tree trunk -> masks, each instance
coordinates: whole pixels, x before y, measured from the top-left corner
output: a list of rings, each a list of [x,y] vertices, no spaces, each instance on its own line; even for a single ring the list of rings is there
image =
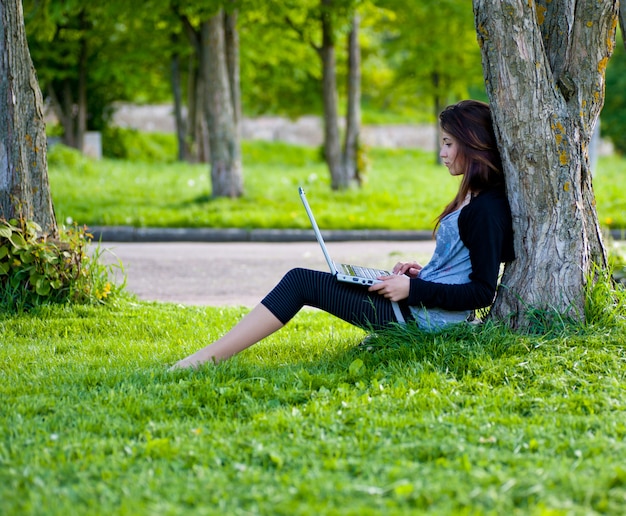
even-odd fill
[[[242,118],[241,95],[240,77],[239,48],[239,37],[237,27],[238,12],[235,10],[230,13],[225,14],[224,24],[225,28],[225,37],[226,59],[234,117],[238,133]]]
[[[174,113],[178,150],[178,161],[186,161],[187,158],[185,138],[186,132],[185,120],[183,114],[183,107],[181,87],[180,58],[179,54],[175,53],[171,58],[171,83],[174,102]]]
[[[199,81],[199,75],[197,58],[197,54],[192,54],[189,59],[187,90],[187,111],[186,124],[185,145],[187,160],[191,162],[199,162],[198,149],[198,131],[197,133],[198,119],[202,113],[197,107],[203,97],[198,97]]]
[[[207,124],[206,107],[206,86],[201,63],[205,61],[205,51],[199,56],[195,56],[191,58],[189,75],[188,104],[188,115],[186,144],[188,149],[188,154],[192,160],[197,163],[209,163],[210,158],[209,135]]]
[[[204,76],[207,89],[207,116],[209,132],[209,142],[211,153],[211,170],[212,192],[213,197],[238,197],[243,195],[243,181],[240,142],[237,132],[226,55],[224,23],[224,15],[222,10],[202,26],[202,39],[203,45],[208,51],[208,58],[204,63]]]
[[[205,106],[205,82],[203,67],[206,60],[206,49],[202,44],[202,38],[201,31],[194,28],[187,16],[181,14],[174,8],[175,14],[181,22],[184,31],[193,50],[189,59],[187,91],[187,114],[185,144],[186,153],[186,159],[193,162],[208,163],[209,159],[209,152],[208,131],[206,127]]]
[[[67,77],[61,80],[52,81],[48,88],[49,96],[52,102],[53,109],[63,129],[63,143],[68,146],[82,151],[84,146],[84,140],[87,129],[88,111],[87,86],[88,66],[88,48],[86,38],[81,36],[79,55],[77,77]],[[79,23],[82,34],[88,30],[89,23],[86,18],[85,12],[83,10],[79,15]],[[56,35],[52,44],[57,40]]]
[[[47,147],[43,111],[43,101],[28,48],[24,26],[21,0],[1,0],[0,5],[0,103],[0,189],[0,217],[7,219],[19,217],[37,222],[46,234],[55,235],[58,231],[49,188],[46,157]]]
[[[437,122],[435,125],[435,163],[439,165],[441,164],[440,150],[441,146],[441,128],[437,118],[444,108],[440,92],[440,74],[434,71],[431,76],[435,94],[433,100],[435,119]]]
[[[321,20],[322,28],[322,45],[320,52],[322,63],[323,85],[324,125],[324,144],[325,158],[331,174],[331,188],[335,190],[346,189],[349,185],[342,163],[338,119],[335,48],[331,10],[332,6],[332,0],[322,0]]]
[[[348,101],[346,121],[346,132],[344,148],[344,172],[349,183],[356,182],[359,186],[362,185],[363,178],[359,163],[360,137],[361,115],[360,107],[361,95],[361,57],[359,41],[359,27],[360,21],[358,13],[355,13],[352,20],[352,28],[349,35],[348,50],[349,59],[348,82]]]
[[[77,107],[76,118],[77,116],[75,139],[75,148],[82,152],[84,149],[85,134],[87,130],[87,116],[88,112],[87,101],[87,43],[84,37],[81,41],[80,59],[79,60],[77,102]],[[81,29],[86,30],[84,11],[81,14]]]
[[[63,143],[68,146],[75,148],[75,130],[74,117],[72,113],[73,101],[73,97],[71,91],[71,87],[69,79],[65,79],[61,85],[59,94],[55,89],[55,85],[51,84],[49,88],[49,95],[52,101],[52,107],[63,129]]]
[[[509,318],[513,327],[528,327],[538,315],[560,314],[579,320],[584,319],[585,288],[594,263],[606,267],[606,256],[596,212],[588,156],[588,148],[604,98],[604,75],[606,64],[614,46],[617,20],[617,3],[609,1],[584,0],[521,2],[509,0],[473,0],[477,33],[482,52],[484,73],[500,146],[513,218],[516,259],[506,269],[492,314],[499,318]]]

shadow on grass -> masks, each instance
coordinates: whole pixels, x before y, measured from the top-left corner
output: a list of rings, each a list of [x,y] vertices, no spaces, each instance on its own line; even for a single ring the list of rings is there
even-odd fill
[[[223,403],[240,403],[247,397],[271,405],[298,405],[310,401],[312,393],[322,391],[335,392],[344,388],[359,389],[358,385],[368,386],[382,378],[389,379],[419,380],[418,375],[434,373],[461,381],[468,376],[479,377],[486,373],[484,380],[500,384],[507,368],[505,363],[498,366],[499,361],[508,357],[525,358],[533,347],[527,340],[500,326],[485,324],[479,327],[468,325],[434,333],[420,330],[414,325],[405,328],[398,326],[382,333],[372,334],[362,343],[355,342],[353,346],[345,346],[313,359],[307,358],[304,352],[300,361],[278,366],[256,361],[251,362],[249,357],[236,357],[217,366],[202,366],[196,371],[173,372],[163,376],[161,381],[200,386],[202,390],[211,389],[222,398]],[[494,373],[494,369],[502,369],[502,374]]]

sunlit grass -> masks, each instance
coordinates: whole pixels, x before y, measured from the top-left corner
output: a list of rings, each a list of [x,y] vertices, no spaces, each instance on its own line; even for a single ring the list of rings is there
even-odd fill
[[[246,309],[193,307],[121,301],[116,307],[43,308],[34,313],[0,318],[3,343],[0,349],[0,501],[3,514],[409,514],[427,511],[437,514],[622,514],[626,508],[626,397],[626,325],[623,314],[609,324],[560,330],[549,335],[520,335],[490,324],[477,328],[460,328],[439,334],[401,331],[369,341],[369,350],[357,346],[365,333],[318,311],[303,310],[284,330],[218,367],[208,366],[196,371],[167,372],[168,365],[217,337],[241,317]]]
[[[246,142],[244,146],[244,197],[236,200],[210,198],[209,166],[175,163],[148,164],[106,160],[97,162],[80,159],[69,167],[56,162],[50,166],[50,179],[53,198],[59,222],[72,220],[80,224],[95,225],[128,225],[144,227],[285,228],[310,228],[309,223],[297,194],[297,186],[304,185],[321,227],[328,229],[373,229],[430,230],[437,215],[454,194],[459,180],[451,177],[443,166],[435,164],[435,153],[416,150],[393,150],[373,149],[368,152],[371,165],[364,188],[340,192],[330,191],[328,170],[320,158],[320,150],[278,143]],[[601,223],[609,228],[626,228],[624,160],[616,157],[600,159],[594,182],[597,194],[598,210]]]
[[[626,296],[601,284],[587,294],[587,326],[565,325],[538,333],[516,333],[497,325],[463,326],[436,334],[398,328],[376,336],[359,346],[366,333],[317,310],[303,310],[286,328],[220,366],[168,373],[168,366],[225,333],[247,310],[146,303],[122,295],[107,306],[52,306],[17,315],[0,314],[0,513],[13,515],[174,514],[379,515],[432,514],[623,514],[626,510]],[[429,164],[432,156],[418,152],[371,151],[380,171],[373,167],[365,192],[331,193],[316,150],[256,145],[247,148],[247,197],[234,201],[208,201],[208,172],[205,166],[78,162],[73,168],[50,169],[57,213],[81,223],[187,225],[184,220],[237,222],[237,227],[251,227],[266,216],[275,221],[291,217],[290,227],[308,227],[294,187],[304,183],[325,227],[345,227],[348,212],[362,225],[376,213],[404,229],[431,219],[456,186],[444,169]],[[609,199],[619,188],[621,159],[603,158],[594,182],[600,198]],[[616,215],[598,201],[600,218]],[[429,207],[417,217],[420,202]]]

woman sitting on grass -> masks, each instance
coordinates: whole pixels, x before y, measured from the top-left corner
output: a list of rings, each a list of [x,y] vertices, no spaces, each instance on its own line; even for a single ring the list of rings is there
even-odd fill
[[[306,305],[321,309],[363,329],[376,331],[394,324],[415,321],[420,328],[433,329],[467,320],[474,310],[488,306],[494,301],[500,264],[514,259],[511,218],[506,196],[501,162],[488,105],[479,101],[466,100],[446,108],[440,115],[442,139],[440,156],[452,176],[463,176],[457,194],[438,217],[436,229],[436,246],[432,259],[423,267],[415,262],[400,262],[395,265],[391,275],[378,277],[381,281],[369,287],[340,282],[331,273],[299,268],[290,270],[269,294],[235,326],[218,340],[175,364],[173,368],[196,367],[205,362],[217,363],[249,347],[281,328]]]

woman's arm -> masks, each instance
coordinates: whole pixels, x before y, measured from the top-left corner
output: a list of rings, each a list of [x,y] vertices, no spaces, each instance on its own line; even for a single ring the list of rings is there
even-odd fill
[[[437,307],[449,310],[471,310],[489,306],[493,301],[495,296],[500,265],[502,261],[512,259],[512,235],[510,211],[505,196],[497,192],[486,192],[473,199],[471,203],[463,209],[459,217],[459,232],[461,239],[469,251],[472,270],[469,276],[470,283],[453,285],[424,281],[419,278],[411,279],[408,300],[409,305],[422,305],[428,308]]]

